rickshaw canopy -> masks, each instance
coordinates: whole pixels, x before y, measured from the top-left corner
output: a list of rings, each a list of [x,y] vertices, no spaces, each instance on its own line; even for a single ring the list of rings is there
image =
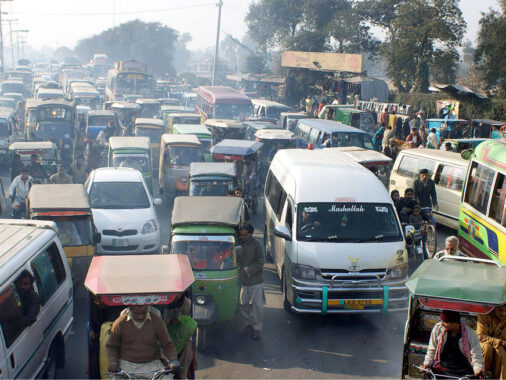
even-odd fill
[[[245,121],[243,123],[245,127],[250,128],[256,131],[257,131],[265,129],[274,129],[274,130],[278,129],[282,129],[282,127],[278,124],[270,122],[252,121]]]
[[[199,137],[203,138],[207,137],[212,138],[212,134],[205,125],[199,124],[174,124],[173,129],[178,131],[178,133],[183,134],[190,134],[199,135]]]
[[[407,281],[406,285],[412,295],[421,298],[432,298],[436,299],[499,306],[506,303],[506,267],[476,261],[459,260],[446,258],[438,260],[425,260]]]
[[[175,198],[171,224],[173,228],[184,224],[216,225],[235,227],[240,225],[244,199],[237,197],[201,196],[198,197],[184,196]]]
[[[91,209],[87,193],[84,186],[81,184],[34,184],[31,188],[28,195],[28,201],[30,213],[38,213],[52,211],[74,211],[91,214]]]
[[[195,135],[191,134],[192,135],[174,134],[163,134],[161,139],[163,145],[178,144],[185,144],[192,145],[201,146],[201,143]]]
[[[200,176],[217,176],[236,177],[236,165],[233,163],[211,162],[194,162],[190,164],[190,178]]]
[[[244,126],[241,122],[231,119],[208,119],[204,122],[206,126],[224,128],[230,128],[239,129],[244,128]]]
[[[53,142],[49,141],[28,141],[24,142],[23,141],[19,142],[15,142],[10,145],[9,148],[10,151],[29,150],[57,150],[57,146]],[[36,154],[40,154],[40,152],[37,152],[29,152],[25,154],[35,153]]]
[[[212,154],[226,155],[245,156],[253,154],[257,152],[264,144],[256,141],[243,140],[225,139],[220,142],[212,147],[210,150]]]
[[[172,302],[176,294],[183,292],[195,281],[188,257],[184,255],[172,254],[168,255],[130,255],[96,256],[92,259],[84,284],[87,289],[93,294],[101,297],[104,302],[109,305],[152,304],[166,304]]]
[[[109,138],[109,148],[113,151],[119,149],[144,149],[148,151],[150,150],[150,138],[142,136],[114,136]]]
[[[164,124],[162,120],[153,118],[136,118],[134,123],[136,127],[139,126],[151,126],[157,128],[163,128]]]
[[[295,136],[294,133],[288,130],[284,129],[261,129],[263,130],[259,130],[255,133],[255,137],[259,139],[268,140],[295,140]]]
[[[385,155],[379,152],[372,150],[354,146],[345,147],[331,148],[329,149],[335,149],[343,153],[348,157],[353,160],[362,165],[367,167],[372,166],[376,166],[387,165],[391,163],[392,159]]]
[[[112,109],[117,109],[140,110],[140,105],[133,103],[125,101],[119,101],[121,102],[116,102],[112,103],[111,108]]]

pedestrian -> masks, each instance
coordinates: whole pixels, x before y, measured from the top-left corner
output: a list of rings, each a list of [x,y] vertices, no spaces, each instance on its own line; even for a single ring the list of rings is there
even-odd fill
[[[103,134],[105,142],[108,142],[110,137],[115,136],[116,132],[116,129],[113,120],[109,120],[109,121],[103,131]]]
[[[399,191],[394,189],[394,190],[391,191],[390,195],[395,207],[396,207],[400,200],[400,196]]]
[[[238,262],[240,266],[239,273],[239,277],[241,286],[239,302],[239,313],[241,317],[247,325],[247,330],[255,340],[260,339],[260,335],[263,325],[263,309],[265,302],[265,296],[263,286],[263,276],[264,254],[262,246],[253,236],[254,227],[248,223],[241,226],[239,231],[240,245],[243,249],[239,251],[238,258]]]
[[[426,148],[433,149],[438,149],[439,143],[436,133],[436,129],[434,128],[432,128],[427,138]]]
[[[388,124],[384,133],[382,141],[382,151],[386,150],[385,149],[389,144],[390,140],[393,136],[393,131],[391,126],[389,125]]]
[[[419,147],[425,147],[428,135],[427,131],[426,130],[424,125],[421,125],[419,130],[419,134],[421,138],[421,145],[420,143]]]
[[[78,183],[83,184],[85,181],[88,175],[88,173],[86,169],[86,165],[84,165],[84,161],[82,157],[80,156],[78,157],[77,157],[75,162],[71,164],[71,173],[73,180],[74,183]]]
[[[401,117],[397,117],[396,120],[394,130],[394,135],[396,139],[400,140],[404,140],[405,138],[403,135],[403,121]]]
[[[435,186],[435,184],[432,179],[429,178],[429,174],[428,169],[424,168],[419,171],[419,178],[415,180],[414,185],[414,191],[415,199],[419,202],[421,209],[438,210],[437,196]],[[427,211],[424,211],[434,227],[436,224],[431,211],[429,216]]]
[[[57,173],[52,175],[49,180],[50,183],[55,184],[72,184],[72,178],[67,174],[63,165],[59,164],[57,168]]]
[[[392,163],[391,165],[392,167],[396,159],[399,152],[399,149],[395,138],[390,138],[389,140],[389,144],[384,148],[383,153],[388,157],[392,159]]]
[[[378,129],[374,135],[372,139],[373,149],[377,151],[379,151],[381,150],[381,146],[385,130],[385,124],[383,123],[381,123]]]
[[[401,197],[397,203],[396,206],[398,213],[400,213],[403,208],[406,207],[407,203],[412,200],[414,199],[414,190],[411,188],[406,188],[404,192],[404,197]]]
[[[407,136],[406,141],[409,145],[410,142],[413,142],[413,147],[418,148],[422,143],[422,139],[419,133],[418,132],[418,128],[416,127],[412,127],[411,129],[411,133]]]
[[[434,259],[438,259],[446,255],[456,256],[467,257],[467,255],[466,255],[459,250],[459,242],[457,237],[452,235],[453,236],[448,236],[445,241],[445,249],[438,252],[433,256]]]
[[[492,378],[499,379],[506,379],[506,305],[494,308],[495,310],[487,314],[478,314],[477,328],[476,330],[480,343],[486,371],[492,372]]]
[[[410,122],[411,118],[409,117],[407,117],[404,121],[402,125],[402,140],[406,140],[410,133]]]

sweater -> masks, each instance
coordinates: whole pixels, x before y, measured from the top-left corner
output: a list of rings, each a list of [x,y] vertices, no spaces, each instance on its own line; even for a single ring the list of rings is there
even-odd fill
[[[242,270],[240,272],[240,278],[242,285],[255,285],[263,282],[264,253],[261,244],[256,239],[252,238],[247,242],[241,242],[242,252],[238,257],[238,261]]]

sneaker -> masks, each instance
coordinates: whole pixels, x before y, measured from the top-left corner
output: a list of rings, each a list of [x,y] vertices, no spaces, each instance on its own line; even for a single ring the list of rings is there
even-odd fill
[[[252,339],[257,340],[261,339],[260,338],[260,331],[258,331],[254,330],[252,334]]]

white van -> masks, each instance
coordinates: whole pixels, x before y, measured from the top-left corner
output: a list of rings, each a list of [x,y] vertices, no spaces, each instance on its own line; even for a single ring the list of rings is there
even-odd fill
[[[279,150],[273,159],[267,177],[265,191],[266,220],[265,225],[265,250],[273,259],[282,282],[285,309],[302,313],[369,313],[407,310],[408,295],[404,285],[408,272],[408,261],[400,222],[390,197],[385,187],[373,173],[336,149],[328,148],[320,150]]]
[[[54,222],[38,221],[21,221],[4,219],[0,222],[0,378],[54,378],[57,367],[63,367],[65,360],[65,340],[73,321],[73,291],[71,273],[62,247],[55,231],[57,227]],[[23,288],[28,289],[30,296],[23,295]]]
[[[264,99],[251,99],[253,106],[253,117],[264,118],[270,118],[279,121],[281,112],[287,112],[291,109],[288,106],[277,102]]]
[[[390,176],[389,187],[389,191],[398,190],[402,198],[406,188],[413,188],[414,182],[419,176],[419,170],[425,168],[429,170],[429,176],[435,183],[438,206],[438,211],[432,211],[436,222],[454,229],[458,229],[459,211],[461,195],[469,161],[462,158],[459,153],[450,152],[431,149],[406,149],[400,151],[393,166]]]

